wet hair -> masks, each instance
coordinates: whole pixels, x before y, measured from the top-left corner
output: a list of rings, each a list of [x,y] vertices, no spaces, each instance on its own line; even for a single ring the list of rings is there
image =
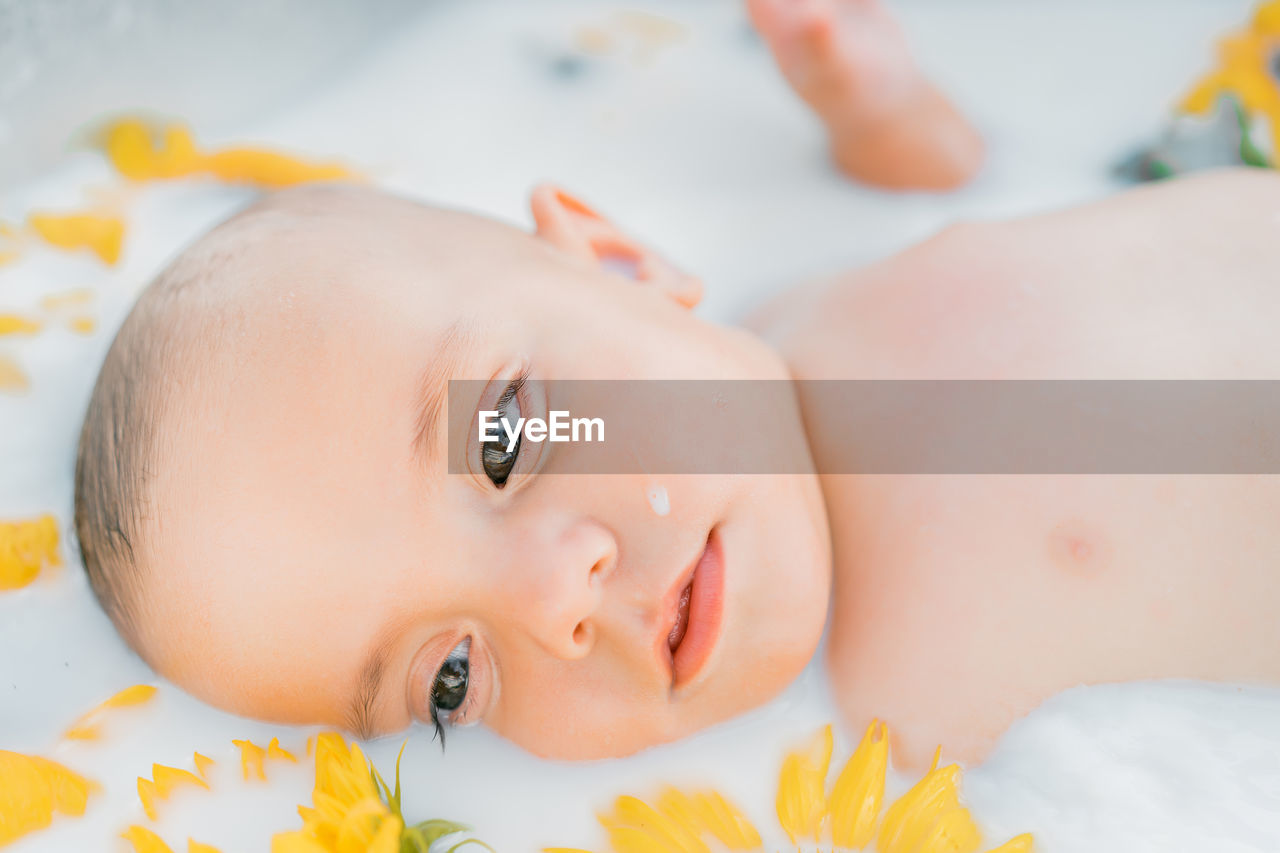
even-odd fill
[[[155,511],[154,488],[159,467],[167,458],[165,424],[171,413],[198,385],[198,367],[218,357],[218,345],[235,327],[244,310],[236,305],[237,292],[252,285],[240,261],[281,231],[293,229],[327,203],[329,195],[349,192],[335,189],[307,188],[276,193],[219,226],[188,247],[145,289],[120,328],[106,356],[90,398],[79,439],[74,477],[75,529],[88,580],[100,605],[129,644],[146,657],[142,641],[142,618],[147,604],[143,591],[148,555],[147,538],[163,520]]]
[[[166,425],[176,410],[204,391],[203,368],[227,357],[227,344],[247,335],[247,306],[266,278],[281,272],[271,261],[293,240],[309,250],[308,238],[315,223],[331,217],[357,229],[371,211],[418,218],[434,208],[359,186],[310,186],[277,191],[214,229],[183,251],[145,290],[122,325],[107,354],[90,398],[79,441],[75,473],[75,528],[90,585],[101,606],[132,647],[146,658],[144,620],[148,604],[144,589],[151,541],[165,519],[156,502],[156,485],[163,467],[182,463],[181,447]],[[438,216],[430,222],[438,226],[445,220]]]
[[[160,448],[161,425],[173,402],[179,364],[188,361],[194,343],[182,341],[185,293],[216,277],[221,258],[200,242],[182,254],[147,288],[122,325],[107,354],[92,392],[78,442],[74,481],[76,535],[90,585],[101,606],[122,635],[136,650],[139,646],[139,619],[144,600],[141,592],[144,557],[143,534],[153,517],[149,510]]]

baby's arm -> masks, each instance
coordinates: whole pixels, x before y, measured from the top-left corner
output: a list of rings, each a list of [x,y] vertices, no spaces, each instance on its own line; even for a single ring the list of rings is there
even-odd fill
[[[879,0],[748,0],[748,7],[756,27],[770,45],[784,76],[800,97],[812,107],[827,127],[834,159],[844,173],[867,183],[894,189],[950,190],[969,181],[980,167],[984,150],[981,137],[953,105],[926,79],[914,61],[896,23]]]

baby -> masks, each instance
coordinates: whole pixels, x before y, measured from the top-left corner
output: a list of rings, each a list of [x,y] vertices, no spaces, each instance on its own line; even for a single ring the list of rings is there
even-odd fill
[[[958,226],[901,255],[780,300],[758,315],[754,332],[712,326],[693,315],[701,286],[564,191],[541,186],[531,198],[537,234],[361,189],[316,187],[274,194],[189,247],[142,296],[110,348],[86,415],[76,471],[76,527],[93,589],[121,633],[159,673],[216,706],[278,722],[334,724],[373,737],[419,722],[440,727],[481,723],[540,755],[579,759],[621,755],[689,734],[769,700],[800,672],[830,621],[827,664],[840,708],[852,726],[888,719],[904,764],[924,762],[936,743],[961,759],[977,760],[1008,724],[1054,692],[1081,683],[1164,677],[1280,681],[1279,485],[1270,477],[720,474],[664,477],[666,514],[650,504],[643,475],[544,474],[550,445],[485,448],[449,440],[450,379],[480,380],[466,410],[525,415],[546,409],[539,388],[561,379],[1188,379],[1280,377],[1275,226],[1280,176],[1224,173],[1135,191],[1097,205],[1013,222]],[[785,50],[783,2],[751,5],[798,87],[817,101],[832,81]],[[840,162],[894,183],[903,173],[861,139]],[[943,123],[928,137],[938,143],[955,127],[934,97],[911,85],[909,99]],[[822,419],[803,393],[779,417],[801,429]],[[849,15],[881,14],[873,3],[847,2]],[[831,470],[812,434],[815,470]]]

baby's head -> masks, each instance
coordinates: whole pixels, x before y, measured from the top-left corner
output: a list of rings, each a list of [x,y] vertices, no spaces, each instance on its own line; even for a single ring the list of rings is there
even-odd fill
[[[216,706],[271,721],[342,726],[366,736],[395,732],[414,722],[484,723],[537,754],[567,758],[616,756],[687,734],[768,700],[799,672],[815,649],[826,615],[829,566],[824,512],[814,476],[689,475],[664,479],[672,513],[654,513],[639,477],[628,475],[539,475],[503,453],[457,461],[467,474],[450,474],[445,423],[448,379],[484,379],[483,408],[504,395],[525,407],[516,379],[781,378],[786,371],[774,352],[746,333],[709,325],[692,314],[700,286],[622,236],[585,206],[548,187],[533,194],[537,237],[475,216],[428,207],[368,190],[317,187],[277,193],[216,229],[182,254],[141,297],[110,350],[92,396],[80,443],[76,477],[76,527],[92,587],[121,634],[159,673]],[[668,645],[681,595],[694,566],[694,617],[708,623],[686,631],[673,663]],[[611,270],[622,260],[633,277]]]

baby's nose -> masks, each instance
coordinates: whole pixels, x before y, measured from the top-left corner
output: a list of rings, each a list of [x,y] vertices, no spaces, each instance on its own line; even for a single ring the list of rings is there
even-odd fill
[[[564,660],[577,660],[587,655],[594,645],[599,627],[596,622],[603,597],[605,581],[616,565],[617,545],[613,535],[600,524],[580,518],[569,523],[549,524],[530,536],[523,554],[513,555],[518,568],[507,591],[511,597],[509,610],[524,629],[547,653]]]

